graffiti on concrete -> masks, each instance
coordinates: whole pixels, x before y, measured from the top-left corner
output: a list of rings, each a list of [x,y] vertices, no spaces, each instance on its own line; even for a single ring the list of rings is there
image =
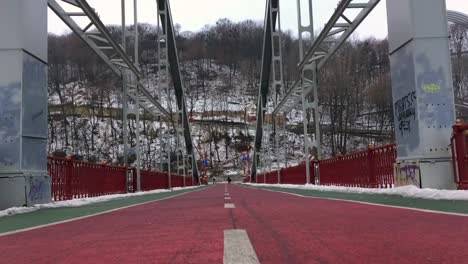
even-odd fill
[[[397,165],[396,166],[396,170],[395,177],[396,175],[395,183],[397,186],[401,186],[414,185],[419,187],[420,185],[420,168],[419,163],[401,163]]]
[[[439,84],[432,83],[430,84],[426,84],[422,85],[422,90],[429,93],[436,94],[440,93],[441,87]]]
[[[394,106],[395,108],[395,113],[397,118],[398,124],[398,128],[402,136],[407,132],[411,132],[411,121],[415,120],[416,116],[416,92],[414,91],[403,97],[396,102]]]
[[[416,182],[417,180],[417,171],[419,170],[419,166],[412,164],[414,165],[409,165],[402,167],[400,167],[400,174],[405,175],[407,181]]]
[[[48,186],[45,180],[33,178],[30,183],[29,198],[32,201],[39,201],[45,198],[46,195],[48,195]]]

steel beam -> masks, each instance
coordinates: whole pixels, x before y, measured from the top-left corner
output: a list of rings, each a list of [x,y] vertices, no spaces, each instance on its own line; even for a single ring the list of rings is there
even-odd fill
[[[60,0],[81,9],[81,11],[91,22],[84,28],[80,27],[77,22],[73,19],[73,15],[65,10],[56,0],[48,0],[48,6],[67,26],[91,48],[108,66],[117,77],[122,78],[122,68],[128,68],[139,78],[141,74],[135,65],[125,53],[121,46],[111,38],[110,33],[102,22],[99,17],[86,1],[82,0],[76,0],[70,1]],[[155,117],[160,116],[168,117],[169,114],[141,83],[138,83],[139,89],[129,89],[129,93],[140,98],[140,106]],[[90,29],[96,30],[91,32]]]
[[[123,76],[122,80],[123,94],[123,110],[124,150],[124,158],[127,174],[126,173],[127,181],[127,190],[130,190],[129,179],[131,175],[133,181],[136,181],[136,191],[132,186],[131,191],[136,192],[134,191],[141,192],[141,172],[140,127],[140,99],[138,83],[139,83],[139,77],[127,67],[122,69]],[[138,65],[138,39],[139,37],[137,27],[138,27],[137,6],[137,0],[134,0],[134,28],[135,26],[134,35],[134,45],[135,47],[133,56],[135,65]],[[122,0],[122,28],[121,26],[122,34],[122,48],[126,55],[127,49],[127,43],[126,39],[129,32],[127,32],[125,5],[125,0]],[[134,117],[136,126],[135,130],[136,140],[135,144],[129,144],[128,139],[128,128],[131,124],[130,119]],[[133,170],[129,171],[129,154],[134,154],[136,158],[135,162],[136,176]],[[131,98],[133,102],[131,105],[129,98]]]
[[[330,58],[346,41],[377,5],[381,0],[372,0],[361,3],[353,3],[353,0],[341,0],[332,16],[323,29],[299,64],[299,69],[302,70],[305,66],[314,62],[317,64],[317,70],[320,70]],[[300,99],[297,95],[302,91],[303,87],[299,85],[295,85],[286,94],[274,111],[274,113],[282,112],[287,113],[300,103]],[[344,14],[346,11],[360,9],[358,14],[352,19]],[[307,91],[312,92],[313,90]]]
[[[257,168],[259,160],[259,153],[261,153],[262,140],[263,136],[263,127],[266,105],[267,107],[271,73],[272,73],[273,57],[277,58],[281,55],[276,56],[273,54],[274,38],[280,34],[280,33],[276,28],[279,11],[279,0],[267,0],[266,4],[265,15],[264,33],[261,74],[259,92],[257,104],[257,110],[256,133],[254,143],[254,152],[251,173],[251,181],[255,181],[255,177],[257,173]]]
[[[185,146],[188,154],[192,156],[193,166],[193,173],[197,182],[198,180],[199,174],[196,162],[196,152],[193,146],[193,142],[190,125],[188,118],[186,107],[186,103],[183,84],[179,64],[178,55],[175,38],[175,34],[169,1],[167,0],[157,0],[159,17],[163,21],[162,26],[162,30],[166,32],[167,36],[167,47],[168,55],[167,59],[169,63],[171,77],[174,85],[177,107],[181,111],[184,113],[182,119],[183,119]]]

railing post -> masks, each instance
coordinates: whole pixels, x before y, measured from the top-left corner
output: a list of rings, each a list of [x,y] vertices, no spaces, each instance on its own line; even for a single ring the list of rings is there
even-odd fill
[[[367,152],[368,172],[368,176],[367,174],[368,180],[367,178],[367,183],[360,183],[363,184],[363,187],[368,187],[375,188],[377,184],[377,178],[375,170],[375,169],[374,148],[371,146],[369,146]]]
[[[135,193],[139,191],[138,188],[138,183],[137,176],[138,178],[137,174],[138,172],[137,168],[132,168],[132,172],[133,188],[133,192]]]
[[[73,199],[73,193],[72,195],[73,189],[72,191],[73,175],[73,161],[71,157],[67,157],[65,163],[65,182],[66,184],[65,191],[66,189],[65,198],[67,200]]]
[[[452,160],[453,169],[454,173],[454,179],[455,183],[458,183],[460,178],[460,173],[459,162],[458,160],[459,156],[457,142],[457,136],[456,131],[454,126],[454,131],[452,136],[451,139]]]
[[[468,136],[468,125],[463,125],[461,120],[457,120],[456,125],[453,126],[453,132],[451,140],[452,160],[454,175],[454,180],[458,185],[458,189],[468,189],[468,170],[467,166],[468,156],[467,149],[466,140]]]

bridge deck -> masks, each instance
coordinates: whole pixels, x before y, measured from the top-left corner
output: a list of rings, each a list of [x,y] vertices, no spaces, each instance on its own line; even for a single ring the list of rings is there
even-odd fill
[[[222,263],[226,243],[225,231],[234,229],[245,230],[260,263],[459,263],[467,260],[468,254],[463,248],[468,232],[468,218],[460,216],[370,205],[351,202],[301,197],[289,194],[232,185],[221,185],[187,193],[169,199],[151,202],[74,221],[8,235],[0,236],[0,248],[3,263]],[[27,214],[34,221],[39,212]],[[247,240],[239,245],[248,249]],[[236,245],[229,245],[232,255]]]

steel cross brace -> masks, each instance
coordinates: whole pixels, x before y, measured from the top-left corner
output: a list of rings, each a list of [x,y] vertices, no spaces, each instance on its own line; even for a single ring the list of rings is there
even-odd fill
[[[85,0],[58,0],[80,9],[80,12],[68,12],[55,0],[48,0],[48,5],[51,10],[79,37],[98,55],[119,78],[123,78],[122,68],[129,69],[139,78],[141,74],[135,65],[125,53],[121,46],[113,40],[110,33],[95,12]],[[136,87],[129,89],[128,93],[132,100],[138,97],[140,102],[140,106],[155,117],[160,116],[168,117],[170,115],[140,82],[138,83],[138,90]],[[73,19],[75,17],[87,17],[90,21],[88,25],[83,28]],[[96,29],[92,31],[89,29]]]
[[[326,25],[313,44],[302,61],[299,65],[300,69],[304,68],[305,65],[312,62],[316,62],[319,70],[324,64],[345,42],[376,6],[381,0],[371,0],[366,3],[355,3],[351,0],[342,0],[329,21]],[[346,16],[345,11],[354,10],[357,9],[362,9],[355,18],[351,20]],[[329,47],[322,47],[325,43],[330,44]],[[339,33],[341,36],[336,37]]]
[[[353,3],[353,0],[342,0],[338,5],[334,13],[299,64],[298,66],[301,71],[306,65],[315,62],[319,71],[329,59],[346,41],[350,36],[378,4],[381,0],[371,0],[367,2]],[[275,114],[282,112],[287,113],[301,102],[300,96],[304,87],[298,80],[294,85],[286,94],[274,111]],[[352,20],[344,13],[351,10],[360,10],[360,11]],[[307,95],[314,90],[310,90],[305,92]]]

